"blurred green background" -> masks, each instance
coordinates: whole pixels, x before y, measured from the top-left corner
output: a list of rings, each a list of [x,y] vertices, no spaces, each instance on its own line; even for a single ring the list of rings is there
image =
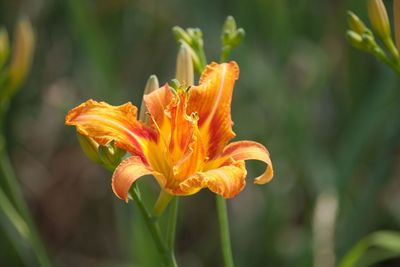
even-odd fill
[[[33,67],[27,80],[14,99],[6,119],[8,149],[22,189],[54,266],[159,266],[153,243],[135,207],[116,199],[110,187],[111,174],[89,161],[81,151],[73,128],[64,126],[64,116],[69,109],[90,98],[116,104],[132,101],[138,107],[146,80],[152,74],[156,74],[162,84],[174,77],[177,47],[171,32],[172,26],[201,27],[208,61],[218,60],[220,51],[220,30],[226,15],[233,15],[239,26],[246,30],[246,40],[230,55],[241,67],[240,78],[235,88],[232,107],[232,113],[238,140],[255,140],[268,146],[275,169],[275,179],[265,186],[254,186],[251,179],[262,171],[262,164],[249,162],[248,185],[238,197],[228,201],[234,256],[237,266],[330,266],[333,257],[338,262],[359,239],[376,230],[399,230],[400,222],[400,82],[393,72],[369,56],[350,47],[345,40],[346,10],[351,9],[367,22],[366,1],[267,0],[235,1],[73,0],[1,0],[0,5],[0,21],[11,33],[19,15],[24,14],[31,20],[37,36]],[[214,196],[205,189],[197,195],[181,198],[177,237],[177,259],[181,267],[222,266]],[[4,231],[0,228],[0,266],[22,266],[22,262]],[[151,204],[158,189],[152,178],[140,181]],[[324,219],[336,215],[335,228],[324,228]],[[400,260],[390,260],[376,266],[400,266]]]

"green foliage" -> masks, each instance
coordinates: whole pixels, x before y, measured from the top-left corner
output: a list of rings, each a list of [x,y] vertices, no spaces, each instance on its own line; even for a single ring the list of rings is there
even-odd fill
[[[381,261],[396,257],[400,257],[400,233],[392,231],[378,231],[380,232],[375,232],[367,236],[358,242],[344,257],[339,264],[339,267],[371,266]],[[380,253],[376,253],[372,254],[370,250],[374,248],[382,251]]]

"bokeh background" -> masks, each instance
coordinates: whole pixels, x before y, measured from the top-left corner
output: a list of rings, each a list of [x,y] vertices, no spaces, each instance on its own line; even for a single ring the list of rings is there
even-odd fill
[[[369,56],[350,47],[345,40],[346,10],[351,9],[367,22],[366,1],[337,0],[333,1],[297,0],[214,1],[96,0],[1,0],[0,5],[0,23],[12,31],[19,15],[23,14],[31,20],[37,36],[33,66],[28,79],[13,100],[6,119],[8,148],[19,182],[54,266],[159,266],[153,243],[135,206],[115,199],[110,186],[111,174],[88,160],[81,151],[73,128],[64,126],[64,116],[69,109],[90,98],[118,104],[130,101],[139,106],[146,79],[155,73],[163,84],[174,77],[177,46],[171,32],[172,26],[199,27],[203,30],[207,60],[218,60],[220,51],[220,30],[226,15],[233,15],[239,25],[246,30],[246,39],[230,56],[240,64],[241,74],[234,91],[232,114],[238,139],[258,140],[269,148],[275,168],[275,178],[270,184],[261,187],[252,184],[251,179],[262,171],[262,164],[249,162],[248,185],[240,195],[228,201],[234,256],[237,266],[313,266],[317,258],[330,267],[334,258],[338,262],[359,239],[376,230],[399,230],[400,222],[400,146],[400,81],[392,71]],[[177,258],[181,267],[222,266],[214,198],[206,189],[193,196],[181,198],[177,236]],[[4,231],[0,228],[0,266],[22,266],[22,262]],[[139,182],[149,203],[154,203],[158,188],[150,177]],[[400,266],[400,261],[390,260],[376,266]]]

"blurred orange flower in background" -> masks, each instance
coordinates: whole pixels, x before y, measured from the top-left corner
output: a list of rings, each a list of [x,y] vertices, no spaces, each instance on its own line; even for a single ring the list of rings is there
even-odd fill
[[[240,141],[227,144],[235,135],[232,130],[231,109],[231,101],[234,84],[239,75],[239,68],[236,62],[232,62],[220,64],[214,63],[209,64],[202,74],[199,86],[172,88],[168,84],[143,97],[151,119],[148,125],[137,120],[137,108],[129,102],[120,106],[112,106],[104,102],[98,102],[90,100],[71,110],[66,117],[66,125],[75,125],[79,133],[90,138],[103,145],[114,140],[116,146],[130,152],[131,156],[120,163],[114,172],[112,179],[112,187],[115,194],[121,199],[128,200],[128,192],[132,184],[140,177],[146,175],[153,175],[165,192],[174,195],[188,195],[193,194],[204,188],[208,188],[212,191],[226,198],[234,197],[244,188],[247,171],[243,160],[253,159],[263,161],[268,165],[264,173],[255,179],[255,183],[260,184],[266,183],[272,179],[273,169],[268,150],[261,144],[251,141]]]

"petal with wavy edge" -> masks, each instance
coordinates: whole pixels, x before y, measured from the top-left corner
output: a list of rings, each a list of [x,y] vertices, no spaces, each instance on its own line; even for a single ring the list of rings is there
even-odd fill
[[[144,165],[140,158],[135,156],[133,156],[121,162],[115,170],[112,177],[112,189],[115,194],[118,198],[122,199],[128,202],[128,193],[130,188],[134,182],[138,179],[143,176],[148,175],[153,173],[153,171]]]
[[[239,68],[235,61],[221,64],[212,63],[206,67],[200,79],[200,85],[191,87],[190,91],[190,96],[188,104],[188,113],[197,112],[199,117],[198,125],[204,142],[206,144],[207,156],[210,158],[216,157],[223,149],[230,139],[236,136],[232,130],[231,109],[231,101],[234,84],[239,75]]]
[[[148,153],[147,148],[149,143],[157,143],[157,133],[152,129],[141,123],[137,119],[137,108],[129,102],[120,106],[113,106],[103,102],[97,102],[93,100],[88,100],[77,107],[69,111],[66,117],[65,121],[67,125],[74,125],[79,133],[92,138],[102,146],[114,140],[117,147],[121,148],[130,152],[131,154],[139,156],[144,163],[148,165]]]
[[[231,160],[258,160],[263,162],[267,164],[267,168],[263,174],[255,179],[255,184],[264,184],[268,182],[272,179],[273,175],[273,167],[272,162],[270,158],[269,151],[262,145],[256,142],[252,141],[237,141],[239,142],[234,142],[226,146],[220,158],[215,160],[221,165],[230,164]]]
[[[149,112],[153,118],[158,127],[163,128],[164,124],[165,121],[166,123],[166,117],[164,112],[168,105],[169,105],[173,98],[173,94],[171,90],[167,84],[154,91],[149,94],[143,96],[144,101]]]
[[[196,173],[190,177],[180,184],[179,191],[175,192],[177,194],[187,195],[195,193],[202,188],[208,187],[211,191],[217,194],[221,195],[225,198],[231,198],[235,196],[242,191],[245,185],[245,178],[247,173],[245,167],[244,161],[237,161],[229,165],[223,166],[219,168],[209,170],[205,172],[200,172]]]
[[[186,111],[187,99],[187,95],[185,91],[180,88],[178,92],[171,103],[167,108],[167,113],[170,114],[170,122],[171,126],[169,142],[169,151],[173,159],[174,164],[182,158],[187,151],[191,142],[193,138],[193,134],[195,127],[197,124],[197,120],[187,115]]]

